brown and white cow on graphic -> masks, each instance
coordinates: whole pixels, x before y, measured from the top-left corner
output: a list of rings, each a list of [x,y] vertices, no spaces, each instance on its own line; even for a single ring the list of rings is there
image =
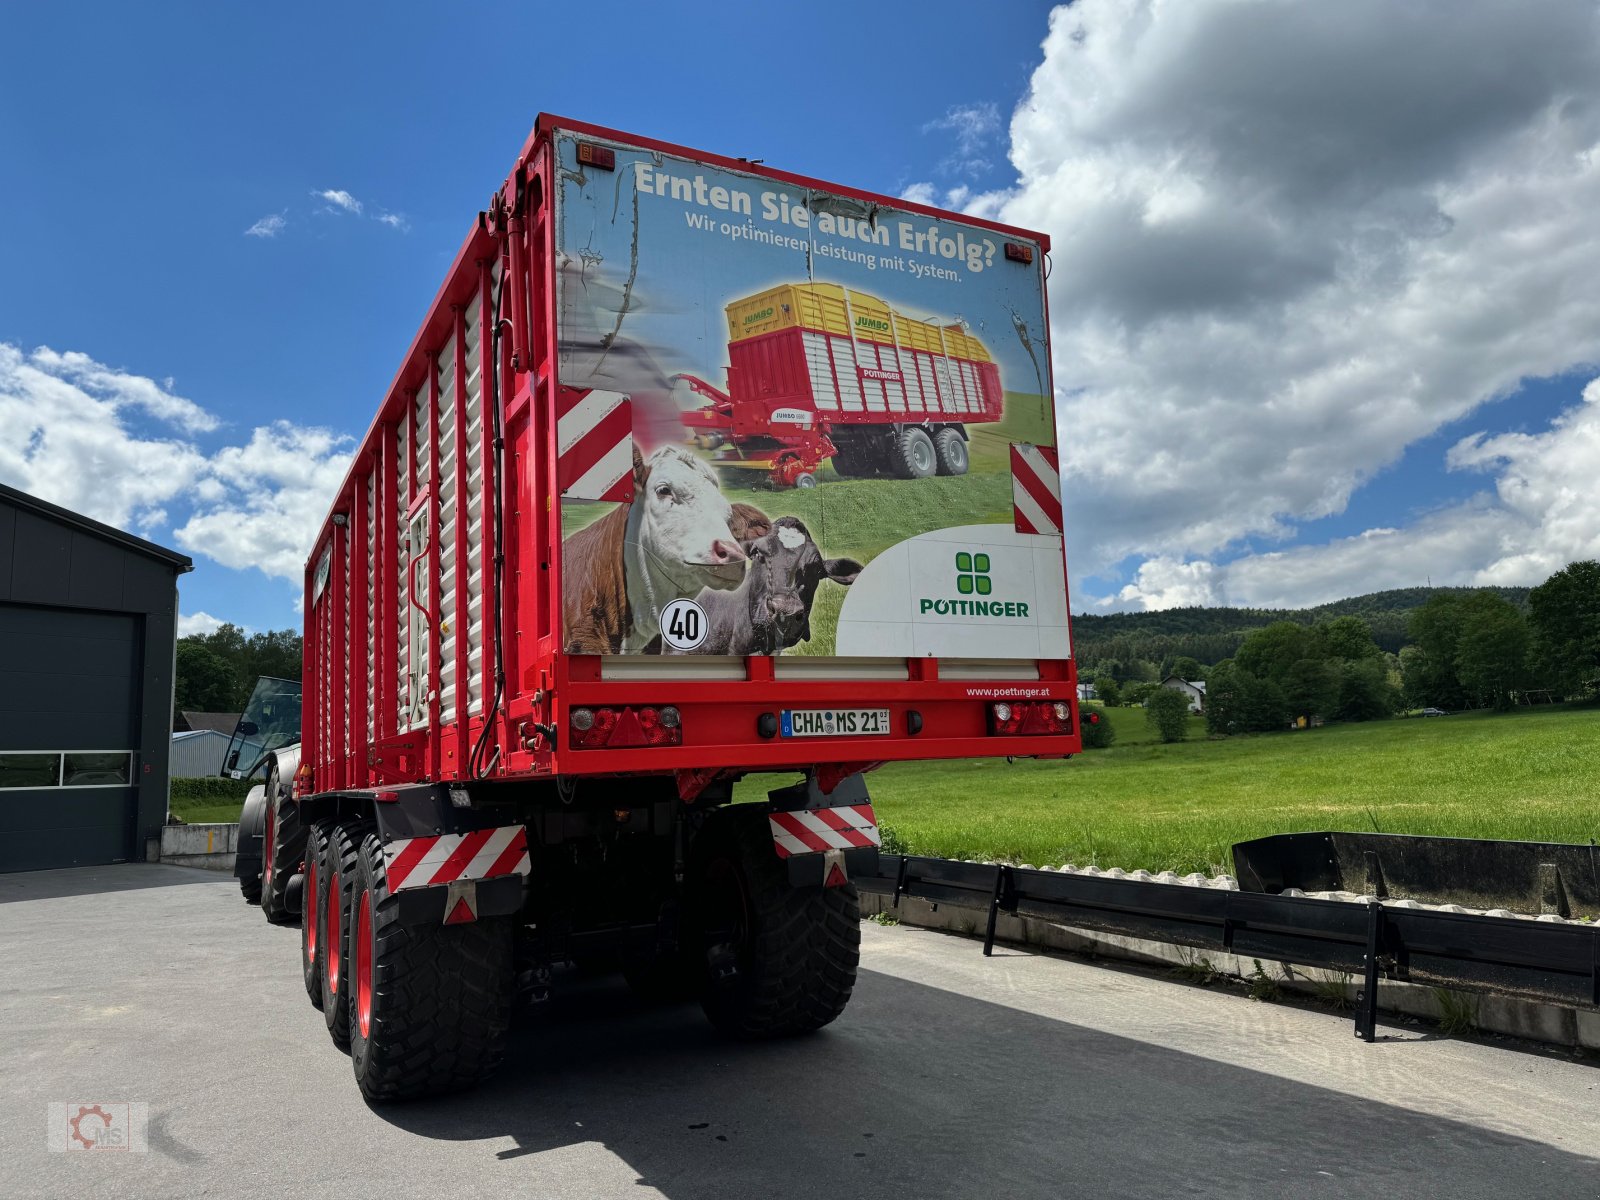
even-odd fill
[[[643,460],[635,448],[633,500],[564,540],[563,550],[564,646],[572,654],[644,653],[659,637],[659,613],[671,600],[736,588],[743,580],[747,556],[733,527],[734,512],[711,469],[685,447],[665,446]]]

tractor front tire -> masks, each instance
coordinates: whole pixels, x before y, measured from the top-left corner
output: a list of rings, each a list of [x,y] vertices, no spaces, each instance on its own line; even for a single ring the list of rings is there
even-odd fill
[[[360,1092],[370,1102],[398,1101],[451,1092],[475,1085],[493,1072],[503,1057],[514,992],[513,920],[508,917],[487,918],[460,925],[402,925],[388,899],[383,851],[376,833],[368,832],[360,846],[348,935],[351,1058]]]
[[[747,813],[732,811],[713,817],[696,843],[692,932],[697,949],[703,947],[702,1005],[713,1026],[725,1035],[748,1040],[810,1033],[832,1022],[845,1008],[854,987],[859,959],[859,898],[854,884],[833,888],[791,886],[786,866],[774,850],[764,809]]]
[[[300,821],[298,806],[280,786],[276,765],[269,770],[265,794],[266,821],[262,855],[261,908],[268,921],[274,924],[291,923],[297,915],[287,908],[287,892],[290,879],[299,869],[305,854],[306,832]]]

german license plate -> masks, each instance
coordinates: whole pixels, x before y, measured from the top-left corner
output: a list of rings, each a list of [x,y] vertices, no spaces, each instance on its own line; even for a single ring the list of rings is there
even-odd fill
[[[823,710],[786,710],[781,713],[781,732],[784,737],[873,735],[886,735],[891,733],[889,709],[827,709]]]

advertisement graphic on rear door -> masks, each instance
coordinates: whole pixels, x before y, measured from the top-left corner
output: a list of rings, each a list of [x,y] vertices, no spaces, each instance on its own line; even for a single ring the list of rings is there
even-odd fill
[[[557,135],[558,471],[563,540],[563,642],[568,653],[1063,658],[1069,654],[1059,491],[1043,297],[1043,255],[1035,243],[961,222],[916,214],[646,150]]]

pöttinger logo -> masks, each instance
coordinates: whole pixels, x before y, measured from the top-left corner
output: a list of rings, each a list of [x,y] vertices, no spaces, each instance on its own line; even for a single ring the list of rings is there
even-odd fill
[[[955,561],[957,573],[957,591],[963,595],[991,595],[992,585],[990,577],[990,559],[988,554],[962,551],[956,554]]]
[[[963,598],[928,596],[919,597],[918,602],[918,616],[977,618],[1009,620],[1031,620],[1029,601],[1001,599],[979,599],[993,596],[995,590],[991,570],[991,555],[985,552],[959,551],[954,555],[956,592]]]

